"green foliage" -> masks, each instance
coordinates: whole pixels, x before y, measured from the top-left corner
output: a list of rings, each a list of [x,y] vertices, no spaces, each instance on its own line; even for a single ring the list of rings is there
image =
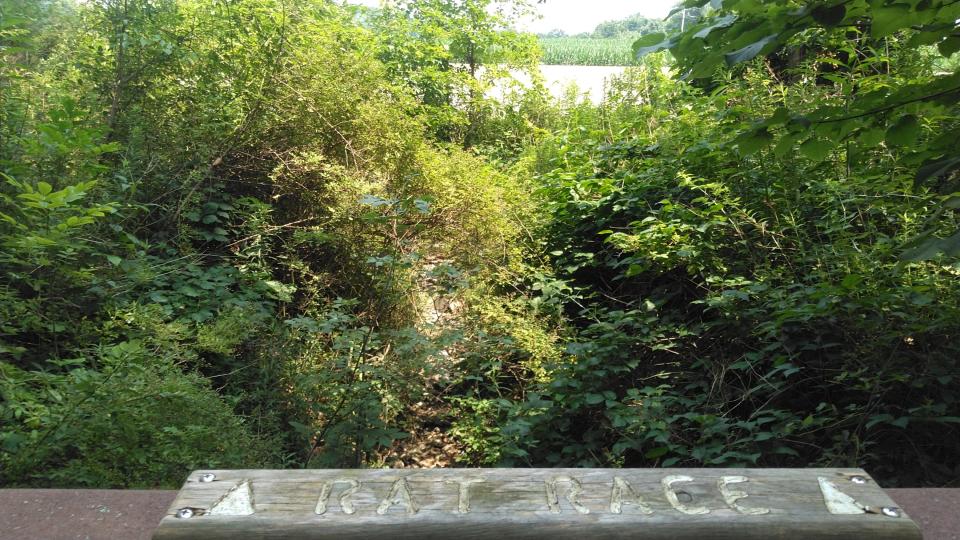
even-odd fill
[[[573,466],[864,466],[890,484],[943,483],[955,477],[958,466],[950,448],[956,445],[958,404],[951,389],[958,351],[947,337],[957,331],[956,265],[949,261],[903,264],[896,248],[931,224],[924,218],[941,204],[941,196],[914,182],[894,147],[805,143],[798,153],[776,151],[770,131],[744,129],[758,113],[777,118],[784,99],[791,110],[837,90],[816,84],[778,85],[766,71],[746,70],[743,79],[719,79],[711,95],[664,79],[655,68],[632,73],[633,84],[622,84],[597,116],[579,114],[571,125],[535,147],[543,204],[549,217],[541,238],[557,272],[536,282],[544,300],[558,299],[573,328],[563,357],[549,364],[540,381],[508,385],[487,378],[482,387],[496,389],[496,395],[463,403],[459,430],[479,462]],[[927,136],[940,126],[906,120],[886,137]],[[938,226],[949,230],[957,221],[941,212]],[[486,432],[487,447],[477,442]]]
[[[824,61],[837,66],[832,76],[823,75],[843,91],[817,108],[784,109],[752,126],[741,138],[746,152],[760,149],[759,135],[771,140],[769,128],[777,128],[782,154],[799,143],[799,152],[816,161],[825,159],[831,146],[877,140],[875,134],[883,130],[886,144],[902,152],[901,163],[915,172],[918,184],[940,186],[945,195],[955,190],[955,183],[939,184],[941,179],[949,178],[960,165],[956,152],[957,123],[939,120],[955,117],[960,90],[960,72],[952,71],[891,74],[888,52],[891,48],[907,51],[923,47],[947,58],[954,54],[960,9],[956,3],[948,1],[919,2],[822,0],[799,7],[781,3],[733,1],[710,3],[715,9],[708,18],[679,35],[649,35],[635,42],[635,53],[640,56],[662,49],[670,49],[686,79],[711,79],[722,65],[732,66],[785,49],[794,51],[832,37],[841,43],[840,49],[818,51]],[[941,253],[954,256],[959,252],[956,232],[948,238],[938,238],[936,229],[928,229],[910,242],[903,258],[910,260],[930,259]],[[937,136],[921,137],[923,122],[939,124]],[[708,0],[689,0],[681,7],[704,7]]]
[[[383,41],[379,54],[392,79],[402,81],[410,87],[416,96],[433,134],[439,139],[471,146],[480,140],[478,133],[486,116],[482,111],[492,104],[486,95],[497,81],[512,79],[511,70],[532,73],[537,62],[536,38],[511,29],[511,24],[530,11],[526,0],[406,0],[385,7],[372,17],[372,28]]]
[[[144,341],[126,341],[94,350],[95,357],[67,359],[56,362],[57,371],[25,371],[0,362],[0,394],[3,398],[0,414],[5,427],[0,433],[2,444],[3,484],[26,483],[45,486],[122,487],[146,486],[171,488],[178,485],[184,471],[198,467],[240,468],[262,463],[267,455],[265,447],[200,376],[183,372],[173,358],[157,358]]]
[[[432,341],[412,329],[377,332],[361,325],[348,310],[353,302],[334,302],[330,309],[313,317],[301,317],[285,321],[294,331],[297,339],[290,344],[295,348],[287,353],[292,358],[283,382],[292,386],[295,399],[304,409],[301,421],[291,420],[294,436],[302,440],[305,451],[300,457],[305,465],[324,467],[358,467],[375,460],[377,450],[391,446],[395,440],[405,438],[406,434],[398,428],[398,418],[404,411],[404,404],[422,398],[422,388],[416,383],[418,376],[431,376],[432,368],[429,360],[437,351],[440,341]]]
[[[623,19],[612,21],[606,21],[598,25],[593,32],[592,37],[597,38],[613,38],[628,37],[660,32],[664,31],[664,22],[659,20],[650,19],[638,14]]]
[[[322,1],[246,0],[213,6],[191,0],[136,2],[110,1],[73,4],[4,2],[0,53],[17,69],[0,74],[4,121],[0,143],[0,396],[0,460],[5,484],[114,487],[173,486],[193,467],[359,466],[378,462],[411,422],[407,409],[425,399],[422,377],[434,371],[438,348],[450,345],[443,333],[426,336],[418,326],[425,253],[447,259],[461,281],[514,255],[517,212],[528,198],[515,181],[464,150],[444,147],[427,137],[431,122],[458,125],[442,115],[462,115],[474,138],[486,137],[486,119],[496,107],[480,95],[464,110],[453,97],[434,110],[420,83],[402,75],[420,69],[407,20],[381,20],[400,27],[380,37],[354,23],[352,12]],[[489,15],[476,1],[431,12],[439,41],[431,62],[530,62],[534,41],[501,28],[509,14]],[[485,80],[452,68],[437,74],[438,88],[458,94],[482,91]]]
[[[888,484],[947,484],[960,475],[956,375],[958,322],[956,96],[954,7],[944,2],[816,2],[801,8],[768,2],[690,2],[679,12],[635,45],[639,54],[669,47],[677,62],[652,54],[610,84],[605,104],[551,99],[536,77],[537,39],[508,29],[527,2],[410,0],[376,11],[313,0],[27,2],[5,0],[0,8],[0,173],[0,482],[13,485],[108,487],[174,486],[193,467],[354,467],[404,464],[668,466],[864,466]],[[571,40],[544,39],[548,55],[603,55],[589,63],[620,63],[629,46],[551,53]],[[532,72],[534,88],[488,93],[512,68]],[[652,30],[636,19],[610,28],[614,33]]]
[[[493,294],[499,284],[489,283],[482,287],[477,287],[466,300],[470,308],[463,318],[462,335],[454,352],[462,359],[459,365],[459,395],[450,399],[453,411],[451,433],[465,446],[460,461],[476,465],[490,465],[510,463],[527,455],[523,449],[525,432],[516,429],[512,422],[504,422],[503,413],[516,407],[508,398],[516,389],[547,382],[555,365],[563,359],[562,341],[557,317],[535,302],[536,298]]]
[[[104,255],[88,235],[116,211],[117,205],[111,202],[101,203],[89,200],[103,168],[97,161],[117,147],[99,142],[102,132],[79,124],[73,102],[65,101],[62,108],[50,111],[51,121],[38,124],[35,136],[23,141],[23,161],[32,165],[30,169],[11,166],[10,171],[23,172],[27,178],[16,179],[4,173],[5,192],[0,192],[0,257],[4,282],[0,289],[7,300],[1,309],[6,322],[0,329],[0,350],[27,364],[42,365],[44,355],[58,348],[60,339],[69,339],[72,332],[82,333],[84,304],[97,304],[98,298],[84,287],[94,277],[96,269],[107,265]],[[34,351],[28,351],[27,344],[39,345]]]

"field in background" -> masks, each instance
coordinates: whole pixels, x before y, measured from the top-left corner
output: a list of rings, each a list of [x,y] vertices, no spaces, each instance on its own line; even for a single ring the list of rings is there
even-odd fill
[[[570,95],[571,88],[575,86],[577,96],[594,104],[600,104],[605,96],[605,91],[611,79],[624,73],[626,66],[571,65],[559,65],[541,64],[539,68],[542,76],[544,85],[553,97],[560,99]],[[515,88],[513,82],[501,81],[490,90],[489,96],[498,99],[502,99]],[[514,81],[527,88],[533,86],[530,76],[525,72],[518,70],[510,72]]]
[[[543,56],[542,63],[555,65],[627,66],[635,63],[632,54],[632,44],[635,38],[602,38],[556,37],[558,38],[540,38],[540,43],[543,50]]]

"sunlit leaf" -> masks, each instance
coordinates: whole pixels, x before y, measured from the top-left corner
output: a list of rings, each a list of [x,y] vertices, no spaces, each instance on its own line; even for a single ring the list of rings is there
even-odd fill
[[[671,39],[667,39],[664,33],[653,33],[642,37],[635,41],[633,45],[634,54],[636,58],[641,58],[646,55],[655,52],[672,47],[675,41]]]

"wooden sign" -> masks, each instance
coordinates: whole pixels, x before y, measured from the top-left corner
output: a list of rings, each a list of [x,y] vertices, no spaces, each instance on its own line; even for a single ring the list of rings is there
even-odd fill
[[[154,536],[155,540],[190,539],[463,539],[733,539],[921,539],[919,529],[864,471],[855,469],[402,469],[398,470],[251,470],[197,471],[190,475]]]

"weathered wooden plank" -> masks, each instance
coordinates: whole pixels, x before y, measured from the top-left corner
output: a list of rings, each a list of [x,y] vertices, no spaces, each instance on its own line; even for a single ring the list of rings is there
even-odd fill
[[[428,470],[308,470],[286,471],[258,470],[198,471],[191,474],[153,537],[157,540],[204,539],[340,539],[379,538],[402,539],[455,538],[464,540],[549,539],[748,539],[771,538],[904,540],[922,538],[917,527],[864,471],[855,469],[432,469]]]

